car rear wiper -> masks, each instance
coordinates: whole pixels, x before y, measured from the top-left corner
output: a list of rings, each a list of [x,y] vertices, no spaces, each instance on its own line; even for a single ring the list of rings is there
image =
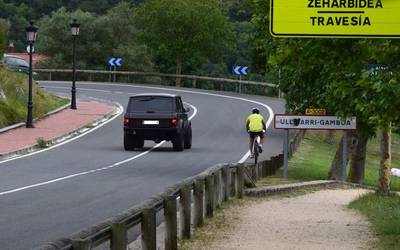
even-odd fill
[[[146,113],[155,113],[155,111],[146,111]]]

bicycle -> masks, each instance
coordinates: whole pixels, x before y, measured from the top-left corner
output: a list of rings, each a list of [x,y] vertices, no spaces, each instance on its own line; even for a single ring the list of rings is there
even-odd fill
[[[261,139],[259,135],[257,135],[254,139],[253,144],[253,148],[252,146],[253,152],[253,154],[255,163],[256,165],[258,161],[258,157],[261,152],[260,151],[260,145],[259,147]]]

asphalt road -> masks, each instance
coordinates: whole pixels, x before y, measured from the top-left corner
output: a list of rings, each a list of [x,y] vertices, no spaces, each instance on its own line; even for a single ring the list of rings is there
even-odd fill
[[[0,164],[0,249],[24,250],[33,248],[45,242],[67,236],[80,229],[115,215],[157,193],[185,178],[195,175],[218,163],[240,161],[247,152],[248,141],[245,129],[245,119],[253,107],[259,107],[266,119],[270,119],[271,114],[270,109],[275,113],[284,113],[284,105],[282,101],[272,98],[188,89],[176,90],[172,89],[150,88],[139,85],[123,85],[84,83],[78,83],[78,99],[96,98],[116,102],[125,107],[130,95],[147,92],[156,93],[179,93],[184,101],[192,106],[193,148],[182,152],[173,152],[171,143],[167,142],[148,153],[143,153],[154,146],[154,142],[146,142],[144,151],[127,152],[123,150],[122,114],[118,117],[102,127],[78,139],[59,147],[34,155]],[[271,123],[267,136],[262,157],[267,158],[282,152],[282,132],[273,130]],[[42,82],[40,85],[53,92],[69,96],[70,92],[70,83]]]

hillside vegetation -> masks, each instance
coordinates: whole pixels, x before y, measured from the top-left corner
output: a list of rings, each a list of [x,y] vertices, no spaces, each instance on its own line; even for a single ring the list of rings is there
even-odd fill
[[[25,122],[27,110],[28,90],[28,80],[27,75],[9,71],[0,66],[0,128],[2,128],[16,123]],[[41,89],[35,84],[33,84],[33,101],[34,105],[33,110],[33,115],[35,119],[69,102],[68,100],[57,97]]]

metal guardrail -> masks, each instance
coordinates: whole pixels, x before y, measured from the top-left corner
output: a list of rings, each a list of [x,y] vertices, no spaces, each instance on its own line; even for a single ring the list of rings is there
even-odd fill
[[[185,80],[190,81],[190,87],[197,88],[201,88],[201,82],[210,82],[219,86],[220,89],[214,89],[217,90],[224,90],[222,86],[223,85],[234,87],[230,90],[240,93],[250,92],[245,89],[248,88],[262,88],[264,93],[275,92],[281,98],[281,94],[277,85],[265,82],[249,81],[232,79],[190,75],[181,75],[152,72],[140,72],[118,71],[94,70],[83,70],[79,69],[75,71],[81,78],[84,73],[86,75],[85,79],[89,81],[93,81],[97,79],[99,75],[102,75],[102,80],[106,79],[110,82],[116,82],[120,78],[124,78],[124,81],[130,82],[136,77],[148,77],[165,78],[173,80],[178,78]],[[60,79],[56,75],[65,74],[72,74],[72,69],[35,69],[34,71],[47,80]],[[65,80],[65,76],[61,78]],[[69,76],[67,79],[71,79]]]

